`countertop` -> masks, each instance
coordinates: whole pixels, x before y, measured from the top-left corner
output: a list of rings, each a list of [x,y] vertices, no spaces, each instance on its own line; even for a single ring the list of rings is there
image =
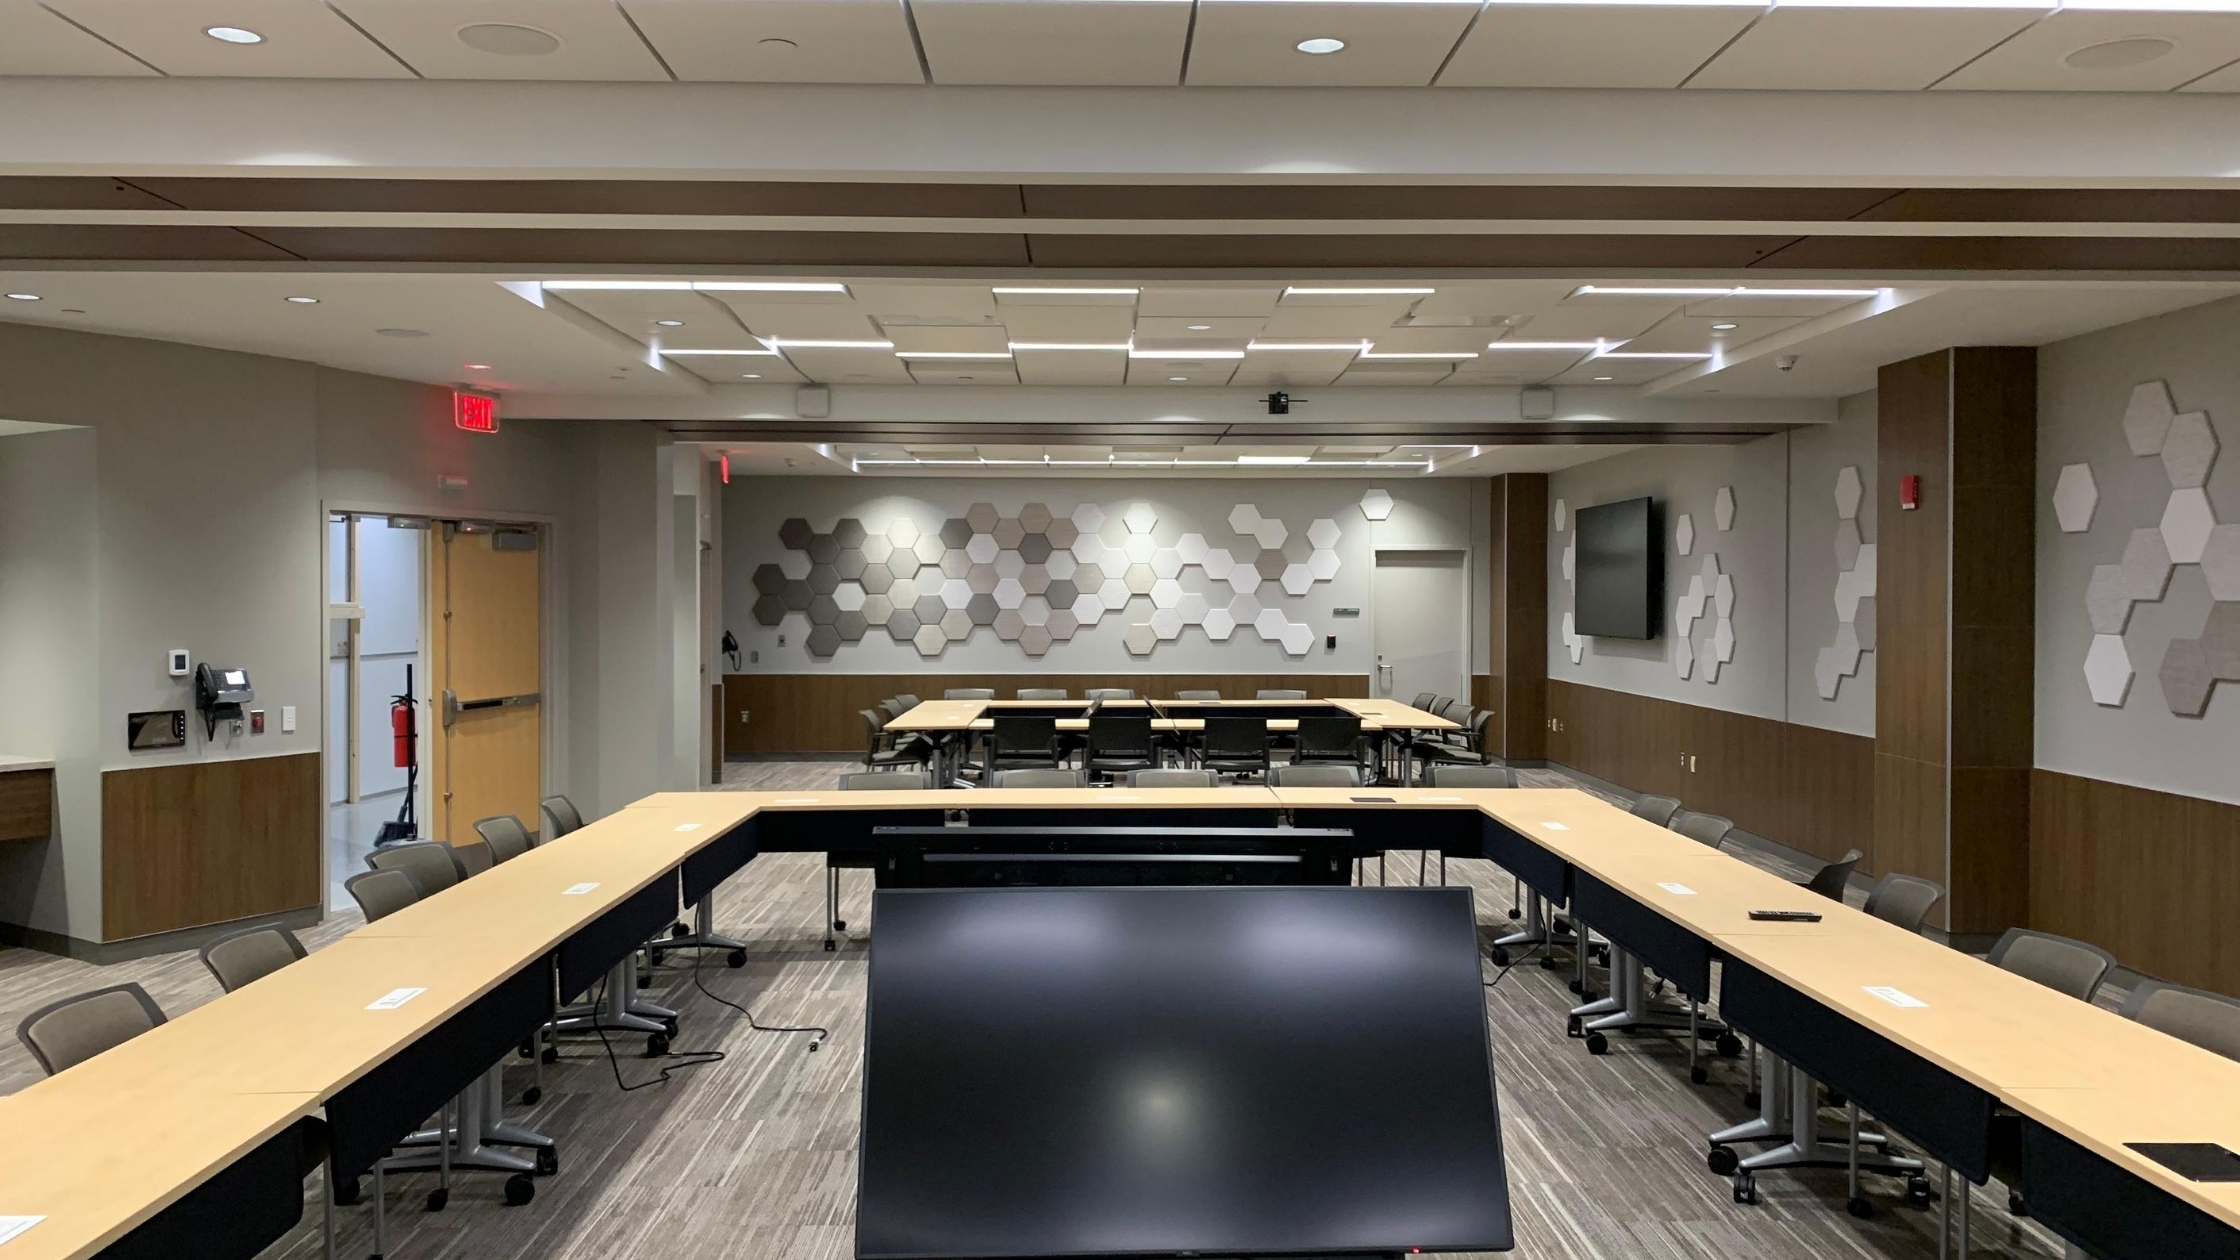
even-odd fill
[[[21,757],[0,754],[0,774],[24,771],[53,770],[54,766],[53,760]]]

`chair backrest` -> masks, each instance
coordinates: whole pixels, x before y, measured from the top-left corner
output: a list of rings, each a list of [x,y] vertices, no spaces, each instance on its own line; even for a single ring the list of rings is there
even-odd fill
[[[543,799],[540,804],[549,826],[544,838],[549,840],[570,834],[584,827],[584,820],[579,810],[566,795],[555,795]]]
[[[488,841],[477,840],[453,846],[453,856],[457,864],[461,878],[467,878],[489,871],[496,863],[496,857]]]
[[[1132,689],[1120,688],[1093,688],[1085,690],[1085,698],[1092,701],[1101,700],[1111,701],[1122,700],[1133,700],[1137,697]]]
[[[1634,817],[1649,821],[1659,826],[1668,826],[1681,807],[1681,802],[1675,798],[1658,795],[1641,795],[1632,805],[1630,811]]]
[[[1303,700],[1309,698],[1305,689],[1258,689],[1255,699],[1284,701]]]
[[[2090,1002],[2109,970],[2116,966],[2116,959],[2107,951],[2089,943],[2049,933],[2014,927],[2005,932],[1986,957],[1991,964],[2081,1000]]]
[[[927,790],[934,788],[933,773],[922,769],[906,771],[882,771],[849,773],[839,776],[838,789],[844,791]]]
[[[1023,701],[1056,701],[1069,699],[1069,692],[1063,688],[1019,688],[1016,693],[1016,698]],[[1090,698],[1095,698],[1093,692]]]
[[[1418,693],[1411,702],[1411,707],[1420,710],[1427,710],[1429,705],[1437,698],[1435,693]]]
[[[488,847],[493,863],[502,863],[526,853],[535,843],[521,820],[512,815],[501,815],[479,820],[473,824],[474,829]]]
[[[1086,756],[1090,758],[1150,758],[1153,753],[1152,720],[1147,711],[1100,712],[1087,720]]]
[[[1451,717],[1450,710],[1460,702],[1456,698],[1443,696],[1434,696],[1431,706],[1429,710],[1436,716]]]
[[[2124,1016],[2228,1058],[2240,1060],[2240,999],[2212,992],[2143,978],[2131,991],[2121,1010]]]
[[[1204,719],[1203,746],[1206,757],[1230,760],[1245,758],[1266,759],[1268,752],[1268,722],[1262,717],[1221,715],[1209,715]]]
[[[1005,757],[1055,757],[1057,734],[1057,720],[1053,717],[997,713],[992,719],[990,742],[995,755]]]
[[[867,743],[866,756],[877,750],[881,742],[884,722],[880,714],[871,709],[859,710],[859,716],[865,724],[867,735]]]
[[[292,932],[277,923],[237,930],[208,942],[199,952],[202,962],[225,991],[229,993],[306,956],[306,950]]]
[[[916,695],[909,693],[899,693],[893,698],[895,703],[899,706],[898,713],[905,713],[919,705],[920,701]]]
[[[1842,901],[1851,875],[1863,855],[1859,850],[1851,849],[1839,860],[1822,865],[1802,886],[1813,892],[1833,900]]]
[[[1359,756],[1362,737],[1362,725],[1360,717],[1348,714],[1339,716],[1308,716],[1297,719],[1298,754],[1303,757],[1313,756],[1330,757],[1355,757]]]
[[[1217,772],[1195,768],[1158,768],[1130,771],[1127,778],[1127,786],[1134,788],[1198,788],[1220,786]]]
[[[1442,788],[1516,788],[1518,784],[1515,769],[1503,766],[1451,764],[1435,764],[1429,768],[1430,786]]]
[[[1890,873],[1880,878],[1868,895],[1863,908],[1866,913],[1910,931],[1919,932],[1930,911],[1943,895],[1943,888],[1933,881],[1913,875]]]
[[[462,876],[450,846],[439,841],[414,841],[379,847],[366,857],[369,868],[375,870],[401,869],[412,878],[421,898],[431,896],[456,884]]]
[[[1218,701],[1222,700],[1222,694],[1219,690],[1211,689],[1185,689],[1177,692],[1175,699],[1182,701]]]
[[[1710,847],[1718,848],[1735,827],[1733,821],[1722,816],[1682,809],[1669,825],[1671,829]]]
[[[18,1025],[17,1036],[49,1075],[61,1072],[166,1022],[165,1014],[140,985],[127,983],[95,990],[51,1003],[34,1010]]]
[[[899,717],[908,710],[898,699],[888,698],[878,702],[877,707],[882,725]]]
[[[944,691],[944,700],[992,700],[995,696],[995,688],[951,688]]]
[[[355,874],[345,881],[345,888],[357,903],[369,924],[415,903],[422,898],[419,887],[404,870],[392,868]]]
[[[1082,788],[1087,786],[1086,772],[1075,769],[1047,769],[1035,768],[996,771],[992,776],[992,787],[998,789],[1021,789]]]
[[[1306,787],[1361,787],[1361,774],[1358,766],[1337,764],[1317,765],[1282,765],[1271,770],[1269,776],[1275,786]]]

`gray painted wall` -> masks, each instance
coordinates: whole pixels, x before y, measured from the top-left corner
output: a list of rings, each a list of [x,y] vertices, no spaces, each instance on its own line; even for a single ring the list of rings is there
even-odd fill
[[[2118,562],[2133,530],[2158,526],[2172,487],[2159,458],[2133,456],[2120,426],[2133,386],[2165,379],[2178,411],[2206,411],[2223,448],[2206,487],[2219,521],[2240,523],[2240,377],[2233,372],[2235,348],[2240,346],[2240,300],[2226,300],[2044,346],[2040,353],[2037,554],[2036,764],[2052,770],[2229,802],[2240,802],[2240,683],[2222,682],[2199,719],[2172,715],[2157,675],[2170,640],[2200,635],[2212,601],[2201,567],[2178,564],[2160,601],[2137,603],[2122,639],[2136,674],[2122,708],[2096,705],[2086,687],[2083,664],[2094,635],[2083,602],[2094,566]],[[2100,496],[2088,533],[2063,534],[2053,512],[2052,493],[2064,464],[2090,463]]]
[[[1879,538],[1876,497],[1878,460],[1875,392],[1870,391],[1841,399],[1835,425],[1795,430],[1790,435],[1790,508],[1788,697],[1790,721],[1871,737],[1875,732],[1875,652],[1862,653],[1858,674],[1841,680],[1835,700],[1822,700],[1813,674],[1819,648],[1833,644],[1838,624],[1834,595],[1838,570],[1833,546],[1838,518],[1834,489],[1840,468],[1855,467],[1863,485],[1857,520],[1864,542],[1873,543]]]

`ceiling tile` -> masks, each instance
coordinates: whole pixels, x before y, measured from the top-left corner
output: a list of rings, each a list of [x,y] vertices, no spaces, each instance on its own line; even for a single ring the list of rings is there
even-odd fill
[[[1068,0],[1064,4],[1027,0],[917,0],[911,10],[936,84],[1128,85],[1167,86],[1179,82],[1192,9],[1189,0]]]
[[[1629,385],[1642,384],[1690,366],[1688,362],[1671,360],[1616,360],[1601,358],[1581,363],[1567,370],[1544,379],[1557,384],[1582,384]],[[1598,380],[1602,377],[1611,377],[1608,381]]]
[[[612,0],[332,0],[335,7],[427,77],[437,79],[664,80],[669,77]],[[491,33],[532,41],[539,31],[559,42],[550,52],[527,54],[491,53],[467,43],[479,27],[526,28],[528,34],[501,30]]]
[[[1444,362],[1363,360],[1356,362],[1347,368],[1338,383],[1350,385],[1435,385],[1452,373],[1453,364]]]
[[[885,330],[888,339],[894,342],[897,352],[1002,352],[1007,350],[1007,335],[1001,326],[964,328],[952,327],[899,326]]]
[[[1261,334],[1263,338],[1306,339],[1328,338],[1346,340],[1372,339],[1388,331],[1396,312],[1394,307],[1320,307],[1283,305],[1278,307],[1265,324]]]
[[[1234,374],[1234,383],[1316,384],[1333,382],[1357,357],[1353,352],[1248,351]]]
[[[1114,343],[1128,341],[1133,328],[1134,312],[1130,307],[1006,306],[999,311],[1012,340],[1051,343]]]
[[[1233,387],[1279,389],[1320,387],[1334,384],[1344,368],[1336,366],[1325,367],[1307,363],[1283,363],[1264,365],[1240,365],[1227,383]]]
[[[1478,359],[1457,367],[1456,377],[1489,376],[1513,377],[1527,381],[1538,380],[1562,371],[1583,360],[1589,352],[1583,351],[1487,351]]]
[[[153,76],[156,72],[27,0],[0,0],[0,76]]]
[[[995,323],[995,300],[987,286],[860,283],[851,286],[857,304],[875,317],[899,316],[943,319],[960,322]]]
[[[1783,5],[1770,10],[1687,83],[1692,88],[1823,90],[1919,90],[2043,16],[2044,8],[1825,7],[1817,5]]]
[[[2169,89],[2240,59],[2240,13],[2065,10],[2051,15],[1936,85],[1945,90],[2079,91],[2159,91]],[[2144,62],[2107,68],[2073,68],[2064,61],[2084,49],[2130,40],[2162,40],[2172,47]]]
[[[800,340],[856,340],[883,339],[883,335],[867,316],[853,305],[823,306],[727,302],[743,323],[760,336]]]
[[[907,364],[908,373],[918,384],[1018,384],[1020,379],[1012,363],[1006,360],[964,363],[955,361],[916,362]]]
[[[1190,51],[1186,82],[1195,86],[1426,86],[1477,12],[1477,2],[1374,3],[1349,0],[1201,0]],[[1300,53],[1295,45],[1312,37],[1344,40],[1345,50],[1321,56]]]
[[[1015,369],[1022,382],[1033,385],[1084,385],[1105,386],[1120,385],[1126,381],[1129,361],[1125,353],[1118,351],[1018,351],[1015,356]]]
[[[1266,322],[1265,317],[1173,316],[1147,317],[1139,316],[1135,322],[1138,338],[1146,341],[1185,342],[1201,339],[1235,343],[1250,340],[1260,334]]]
[[[1412,318],[1435,318],[1454,315],[1497,316],[1529,313],[1550,308],[1560,303],[1577,286],[1569,280],[1502,280],[1439,285],[1436,292],[1417,299],[1409,311]]]
[[[689,371],[714,384],[782,384],[806,382],[809,378],[784,359],[771,357],[741,358],[688,358],[681,361]]]
[[[914,381],[906,365],[889,350],[827,350],[789,349],[784,354],[809,379],[820,382],[900,384],[909,384]]]
[[[1685,314],[1692,316],[1808,318],[1830,313],[1867,299],[1861,296],[1807,297],[1788,297],[1746,294],[1691,301],[1682,309]],[[1797,288],[1851,287],[1843,284],[1824,286],[1807,281],[1798,283]]]
[[[1144,316],[1210,316],[1263,317],[1273,311],[1282,293],[1281,288],[1190,288],[1152,287],[1143,290],[1138,299],[1138,310]]]
[[[412,73],[318,0],[170,0],[156,5],[143,0],[52,0],[51,8],[174,76],[330,78],[410,78]],[[230,44],[204,34],[208,28],[221,25],[244,28],[266,37],[261,44]]]
[[[922,83],[924,78],[904,7],[893,0],[626,0],[623,7],[681,81],[845,83]]]
[[[1679,307],[1677,302],[1668,300],[1655,304],[1620,305],[1615,303],[1567,303],[1560,307],[1534,314],[1526,323],[1508,329],[1506,336],[1487,340],[1546,341],[1590,341],[1598,338],[1615,340],[1640,335]]]
[[[1440,86],[1675,88],[1764,10],[1763,5],[1585,5],[1510,3],[1499,0],[1486,8],[1438,80]]]
[[[1487,329],[1478,328],[1413,328],[1381,330],[1370,335],[1375,353],[1456,353],[1481,351],[1491,338]]]
[[[1676,314],[1626,343],[1623,350],[1644,352],[1708,351],[1715,346],[1739,347],[1802,322],[1799,318],[1705,317]],[[1712,324],[1731,323],[1738,327],[1723,331],[1714,330]]]
[[[1219,386],[1228,384],[1238,365],[1238,360],[1161,360],[1129,359],[1127,369],[1126,383],[1130,385],[1164,385]],[[1185,378],[1179,381],[1171,378]]]

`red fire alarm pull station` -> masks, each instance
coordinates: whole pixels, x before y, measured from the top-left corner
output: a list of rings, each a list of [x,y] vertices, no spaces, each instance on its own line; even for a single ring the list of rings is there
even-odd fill
[[[1902,510],[1916,510],[1920,507],[1921,477],[1917,475],[1903,475],[1900,484],[1900,506]]]
[[[473,433],[494,434],[500,430],[495,397],[461,391],[454,391],[454,419],[456,428]]]

